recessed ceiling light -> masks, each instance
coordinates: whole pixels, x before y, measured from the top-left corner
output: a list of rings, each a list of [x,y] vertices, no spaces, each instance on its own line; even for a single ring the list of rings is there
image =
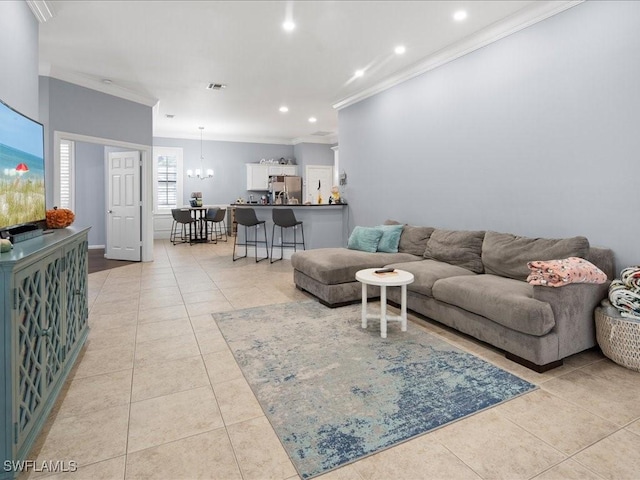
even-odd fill
[[[355,70],[354,76],[357,77],[362,77],[364,74],[364,70],[357,70],[356,72]]]
[[[311,123],[314,123],[318,120],[314,117],[311,117],[307,120]]]
[[[401,45],[400,45],[396,47],[394,51],[397,55],[401,55],[405,53],[406,51],[406,50],[405,46]]]
[[[295,23],[292,21],[288,20],[284,22],[283,21],[282,27],[284,30],[289,32],[294,30],[295,28]]]
[[[284,106],[281,106],[279,109],[279,110],[281,113],[285,113],[289,111],[288,107]]]
[[[455,12],[453,16],[454,20],[459,21],[465,20],[467,16],[467,12],[463,10],[461,10],[456,12]]]

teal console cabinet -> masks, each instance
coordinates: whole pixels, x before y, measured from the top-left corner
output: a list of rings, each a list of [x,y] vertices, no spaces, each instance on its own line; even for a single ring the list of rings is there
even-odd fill
[[[66,228],[16,244],[11,252],[0,254],[0,296],[3,316],[0,331],[1,358],[0,373],[0,414],[1,426],[0,449],[3,461],[0,470],[0,480],[15,478],[20,472],[16,466],[20,460],[26,460],[30,450],[56,400],[58,394],[88,335],[88,250],[87,236],[89,229]],[[64,459],[46,459],[53,461]]]

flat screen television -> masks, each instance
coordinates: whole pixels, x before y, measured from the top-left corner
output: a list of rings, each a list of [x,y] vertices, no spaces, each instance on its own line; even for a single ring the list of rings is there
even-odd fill
[[[44,128],[42,124],[18,112],[0,100],[0,231],[20,226],[44,222],[46,218],[44,144]]]

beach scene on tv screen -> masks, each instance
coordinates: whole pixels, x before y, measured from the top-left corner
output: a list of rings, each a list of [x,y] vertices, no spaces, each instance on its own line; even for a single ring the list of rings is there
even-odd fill
[[[0,103],[0,228],[37,221],[45,218],[45,190],[44,167],[43,136],[42,126],[24,117]]]

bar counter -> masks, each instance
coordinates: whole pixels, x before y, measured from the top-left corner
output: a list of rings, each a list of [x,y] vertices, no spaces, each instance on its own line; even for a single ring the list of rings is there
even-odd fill
[[[232,207],[268,207],[299,208],[303,207],[308,208],[321,208],[325,207],[334,208],[341,207],[345,207],[348,205],[346,203],[338,204],[271,204],[249,203],[236,203],[229,205]]]
[[[309,204],[276,205],[246,204],[230,204],[229,210],[246,207],[254,208],[257,218],[266,222],[267,234],[269,246],[273,243],[272,234],[273,227],[272,214],[273,209],[284,208],[292,208],[298,221],[303,221],[306,249],[333,247],[346,247],[348,236],[348,211],[347,204]],[[280,242],[280,230],[277,226],[275,230],[276,243],[274,247],[274,255],[276,255],[275,250]],[[291,228],[283,230],[287,240],[292,238],[293,232]],[[293,248],[284,248],[285,258],[290,258]],[[244,228],[240,227],[238,233],[244,236]],[[253,256],[253,248],[249,248],[249,255]]]

